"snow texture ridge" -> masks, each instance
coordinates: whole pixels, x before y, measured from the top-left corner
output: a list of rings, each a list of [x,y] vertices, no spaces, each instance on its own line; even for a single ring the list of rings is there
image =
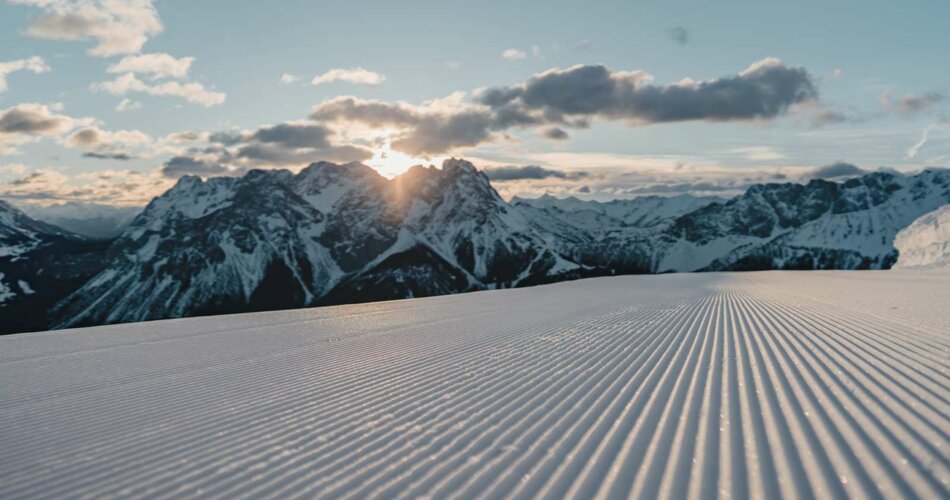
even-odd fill
[[[417,300],[155,322],[0,337],[0,496],[6,499],[74,497],[487,498],[945,498],[950,497],[950,331],[950,275],[874,271],[715,273],[599,278],[524,289],[490,291]]]

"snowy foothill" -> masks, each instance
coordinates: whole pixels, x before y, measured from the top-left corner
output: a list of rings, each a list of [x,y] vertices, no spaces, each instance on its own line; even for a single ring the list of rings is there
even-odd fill
[[[715,273],[599,278],[528,288],[356,305],[163,321],[5,336],[0,347],[0,498],[114,497],[529,498],[947,498],[950,494],[950,308],[950,275],[899,271]]]

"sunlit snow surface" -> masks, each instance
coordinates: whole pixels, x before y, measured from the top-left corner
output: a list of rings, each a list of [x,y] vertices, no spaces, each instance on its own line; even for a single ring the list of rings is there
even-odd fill
[[[593,279],[541,287],[352,306],[169,321],[0,337],[0,494],[1,498],[126,497],[294,497],[570,497],[947,498],[950,494],[950,274],[885,271],[666,275]]]

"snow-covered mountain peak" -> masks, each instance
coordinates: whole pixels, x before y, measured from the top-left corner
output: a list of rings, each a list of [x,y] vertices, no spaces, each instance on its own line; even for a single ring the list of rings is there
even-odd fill
[[[339,164],[323,161],[319,161],[311,164],[300,171],[296,177],[297,182],[312,178],[322,179],[331,178],[344,178],[357,179],[371,177],[383,178],[376,170],[369,166],[356,161],[343,164]]]
[[[474,174],[478,175],[478,171],[472,163],[463,159],[450,158],[443,161],[442,168],[443,172],[451,176],[458,176]]]
[[[389,181],[364,164],[314,163],[296,175],[286,171],[255,170],[240,178],[185,179],[150,204],[110,249],[110,266],[57,306],[56,313],[64,326],[332,303],[412,297],[489,288],[501,288],[599,274],[736,269],[888,268],[896,257],[892,236],[920,215],[950,201],[950,170],[933,170],[912,177],[878,173],[840,183],[828,181],[758,185],[728,202],[715,197],[649,196],[603,203],[574,198],[502,199],[486,177],[466,160],[450,159],[441,168],[417,166]]]
[[[215,177],[204,180],[196,176],[183,176],[170,190],[151,201],[137,218],[133,221],[132,226],[148,225],[154,227],[161,226],[164,220],[172,218],[183,217],[193,219],[202,217],[228,204],[233,192],[233,187],[239,182],[239,178],[233,177]]]
[[[300,171],[291,181],[293,190],[319,211],[325,214],[331,212],[339,201],[349,196],[379,195],[388,181],[374,169],[359,162],[353,162],[342,165],[328,162],[316,162]]]

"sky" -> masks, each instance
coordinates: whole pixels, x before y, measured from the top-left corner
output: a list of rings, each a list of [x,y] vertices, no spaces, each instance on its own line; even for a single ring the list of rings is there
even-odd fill
[[[757,1],[430,1],[376,2],[363,1],[8,0],[0,4],[0,197],[15,202],[45,204],[75,201],[142,206],[184,175],[241,175],[253,167],[298,170],[312,161],[363,161],[390,178],[416,164],[437,164],[446,157],[465,157],[483,169],[503,196],[571,195],[602,200],[650,194],[731,194],[755,182],[799,182],[816,177],[839,178],[884,168],[910,172],[926,167],[950,165],[950,34],[946,29],[950,3],[942,0],[761,2]]]

